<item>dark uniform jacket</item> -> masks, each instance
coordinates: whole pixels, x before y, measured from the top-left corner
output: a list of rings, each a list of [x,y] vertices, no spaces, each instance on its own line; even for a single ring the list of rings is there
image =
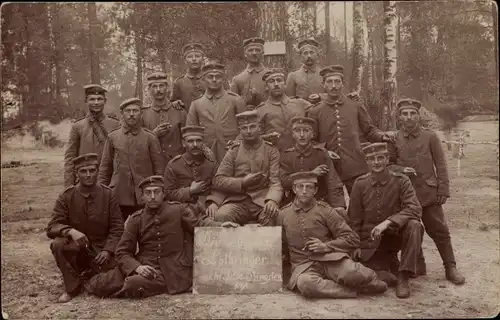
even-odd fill
[[[184,152],[184,149],[182,145],[182,140],[181,129],[186,123],[187,114],[185,110],[179,110],[173,107],[169,101],[166,105],[161,108],[152,106],[148,106],[143,109],[142,122],[144,127],[152,131],[161,123],[167,122],[171,123],[172,126],[168,132],[158,138],[159,139],[164,162],[165,164],[175,156]]]
[[[174,81],[172,94],[171,101],[181,100],[184,105],[186,112],[188,112],[192,102],[193,101],[201,97],[205,93],[205,88],[202,77],[203,77],[201,73],[198,75],[192,76],[187,73],[182,76],[178,78]],[[227,79],[224,83],[224,89],[229,90],[229,85]]]
[[[295,287],[298,276],[308,269],[315,261],[338,261],[347,257],[359,244],[359,237],[348,225],[342,217],[334,209],[324,202],[319,201],[315,201],[313,206],[306,210],[302,209],[292,202],[281,209],[277,218],[277,225],[282,226],[283,236],[282,238],[286,244],[284,251],[289,257],[292,268],[292,273],[287,287],[291,290]],[[314,253],[304,249],[306,243],[311,236],[317,238],[327,245],[333,251],[328,253]]]
[[[405,167],[410,167],[416,170],[417,175],[410,177],[422,207],[424,207],[435,204],[437,200],[437,196],[450,196],[449,185],[449,180],[447,168],[446,157],[442,148],[440,140],[436,133],[430,129],[418,127],[413,132],[398,131],[396,137],[396,143],[389,149],[391,161],[398,166],[390,166],[390,170],[397,171]]]
[[[264,207],[265,201],[272,200],[279,204],[282,199],[283,193],[283,189],[280,180],[279,173],[280,153],[272,144],[261,139],[259,144],[252,148],[247,148],[242,142],[235,142],[223,159],[219,167],[213,180],[213,189],[218,192],[215,192],[206,199],[213,201],[220,206],[228,202],[236,202],[244,200],[248,196],[252,199],[255,204]],[[243,178],[250,173],[255,173],[260,171],[264,172],[267,175],[261,179],[260,183],[245,190],[242,185]]]
[[[76,179],[72,162],[74,158],[87,153],[97,153],[99,162],[102,156],[102,151],[106,140],[100,141],[94,132],[92,124],[93,121],[99,121],[93,119],[90,113],[85,116],[74,121],[71,128],[67,145],[64,157],[64,183],[65,187],[73,185],[76,181]],[[101,118],[102,124],[108,133],[116,128],[120,126],[120,121],[116,118],[107,115],[103,113]]]
[[[337,171],[342,181],[350,180],[355,177],[368,172],[368,167],[360,145],[360,138],[363,134],[368,141],[373,142],[381,142],[383,137],[384,133],[374,126],[368,113],[363,105],[342,95],[337,102],[332,102],[328,96],[308,111],[308,116],[316,120],[318,124],[317,138],[320,143],[325,143],[326,149],[336,152],[340,156],[340,160],[336,164]]]
[[[251,105],[256,106],[263,102],[267,99],[266,87],[266,83],[261,77],[266,73],[268,69],[262,65],[256,68],[253,68],[249,66],[242,72],[234,77],[233,78],[230,85],[230,91],[231,91],[241,96],[244,100],[246,105]],[[251,89],[253,89],[253,93],[252,95]]]
[[[290,73],[287,78],[286,85],[287,90],[286,91],[289,96],[297,96],[303,99],[308,99],[309,95],[314,94],[319,94],[324,92],[324,89],[322,85],[322,78],[320,75],[320,71],[321,67],[315,66],[309,68],[303,64],[299,69]]]
[[[113,188],[119,204],[123,206],[134,206],[142,203],[141,195],[141,191],[138,186],[141,181],[147,177],[154,175],[163,175],[165,166],[162,158],[160,145],[158,140],[152,132],[143,128],[130,129],[124,126],[109,133],[104,149],[98,176],[98,181]]]
[[[369,260],[378,248],[380,241],[373,241],[370,236],[372,229],[385,220],[389,220],[394,223],[396,230],[404,226],[410,220],[420,220],[422,212],[422,208],[418,200],[409,178],[406,175],[390,171],[386,178],[387,179],[380,182],[375,180],[370,172],[358,178],[354,183],[350,197],[348,211],[349,223],[351,227],[359,236],[361,242],[360,246],[361,250],[361,261],[365,261]]]
[[[161,271],[167,284],[167,293],[173,294],[182,292],[190,288],[192,281],[193,248],[192,235],[196,226],[220,226],[222,223],[200,217],[187,205],[176,202],[165,201],[158,210],[154,211],[148,208],[140,210],[131,215],[116,251],[116,255],[119,266],[125,276],[131,275],[139,265],[149,265]],[[136,254],[137,244],[140,249]]]
[[[248,110],[243,99],[233,92],[222,90],[220,93],[211,95],[206,92],[201,98],[193,101],[187,117],[186,126],[201,126],[205,127],[205,143],[211,149],[215,156],[217,162],[220,162],[226,153],[226,145],[231,140],[235,140],[239,133],[239,131],[235,115]]]
[[[173,158],[168,164],[165,170],[164,176],[166,199],[185,203],[198,204],[200,208],[204,209],[206,197],[210,194],[212,180],[217,170],[217,163],[209,160],[204,157],[202,162],[199,162],[192,157],[188,152]],[[193,181],[203,181],[210,187],[203,194],[193,195],[190,192],[190,186]]]
[[[276,144],[276,146],[281,152],[286,149],[292,147],[294,144],[291,128],[291,119],[297,116],[303,117],[306,115],[306,111],[312,106],[308,101],[297,97],[289,97],[285,95],[281,101],[277,102],[269,100],[269,99],[257,106],[257,110],[261,119],[262,131],[263,134],[269,134],[273,132],[277,132],[281,135]]]
[[[47,228],[47,236],[52,239],[62,236],[62,232],[67,229],[73,228],[85,234],[87,237],[93,250],[97,252],[104,250],[114,253],[117,244],[123,232],[123,219],[120,209],[111,189],[105,186],[98,184],[89,192],[83,192],[79,184],[66,188],[57,198],[53,211],[52,217]]]
[[[312,145],[308,148],[300,151],[294,147],[287,149],[281,154],[280,167],[280,175],[282,184],[286,194],[285,203],[291,202],[295,196],[292,189],[293,185],[293,181],[290,177],[294,172],[311,171],[320,165],[327,165],[330,171],[323,176],[319,177],[318,184],[319,189],[316,195],[316,199],[325,201],[334,208],[339,207],[346,207],[343,189],[343,185],[336,171],[332,161],[325,149],[319,146]]]

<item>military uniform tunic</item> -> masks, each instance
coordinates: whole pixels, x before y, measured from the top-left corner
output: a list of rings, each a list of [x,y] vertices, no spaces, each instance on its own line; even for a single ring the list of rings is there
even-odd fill
[[[230,85],[230,91],[231,91],[241,96],[244,100],[246,105],[251,105],[256,106],[263,102],[267,99],[266,86],[266,82],[262,78],[268,69],[262,65],[258,67],[254,68],[249,66],[242,72],[234,77]]]
[[[164,162],[165,164],[177,155],[183,153],[182,138],[180,129],[185,125],[187,116],[186,111],[176,109],[169,102],[161,108],[152,106],[143,109],[142,120],[143,126],[152,131],[161,123],[169,122],[172,126],[166,133],[158,138],[159,139]]]
[[[201,97],[205,91],[205,88],[202,81],[202,74],[195,75],[191,75],[187,73],[182,76],[176,79],[174,83],[172,92],[171,101],[181,100],[184,105],[185,110],[188,112],[192,102],[193,101]]]
[[[314,94],[319,94],[324,92],[324,89],[322,85],[322,78],[320,75],[320,66],[314,66],[310,68],[304,65],[302,65],[299,69],[290,73],[287,78],[286,85],[286,89],[287,95],[292,96],[297,96],[303,99],[308,99],[309,95]]]
[[[291,119],[297,116],[304,117],[307,110],[312,106],[309,102],[303,99],[295,97],[288,98],[288,96],[284,95],[281,101],[273,101],[269,99],[257,106],[257,110],[261,119],[263,134],[268,134],[273,132],[277,132],[281,135],[276,144],[276,147],[282,152],[286,149],[292,147],[294,143],[291,128]]]
[[[98,153],[98,161],[100,161],[106,137],[103,139],[99,138],[94,131],[93,126],[95,121],[98,121],[108,133],[120,126],[120,121],[113,117],[107,115],[103,113],[99,119],[94,119],[92,115],[89,112],[85,117],[75,120],[70,131],[69,138],[64,157],[64,186],[68,187],[72,185],[76,182],[76,178],[72,161],[75,158],[81,155],[89,153]]]

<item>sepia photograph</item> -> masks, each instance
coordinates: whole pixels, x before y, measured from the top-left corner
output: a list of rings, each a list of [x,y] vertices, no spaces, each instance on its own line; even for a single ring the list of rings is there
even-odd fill
[[[340,319],[487,318],[499,316],[500,308],[500,208],[498,3],[491,0],[413,1],[69,2],[7,2],[1,4],[1,319]]]

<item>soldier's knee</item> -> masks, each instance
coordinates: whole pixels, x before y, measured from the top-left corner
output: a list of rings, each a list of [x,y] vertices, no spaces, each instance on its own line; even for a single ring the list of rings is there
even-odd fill
[[[409,220],[406,225],[406,230],[407,228],[408,232],[415,233],[423,233],[424,229],[424,228],[421,222],[416,220]]]
[[[344,259],[344,262],[342,268],[344,270],[342,278],[338,280],[343,284],[350,286],[356,286],[372,281],[376,277],[376,273],[371,269],[366,267],[362,264],[358,262],[354,262],[353,260],[349,259]]]
[[[55,239],[50,243],[50,248],[53,254],[54,253],[61,252],[67,243],[66,238],[59,237]]]
[[[226,205],[223,205],[216,211],[214,219],[217,221],[223,222],[232,220],[231,219],[232,213],[231,207]]]
[[[303,296],[308,297],[313,297],[315,293],[315,288],[317,284],[317,281],[312,277],[306,274],[300,274],[297,279],[296,286],[299,291]]]

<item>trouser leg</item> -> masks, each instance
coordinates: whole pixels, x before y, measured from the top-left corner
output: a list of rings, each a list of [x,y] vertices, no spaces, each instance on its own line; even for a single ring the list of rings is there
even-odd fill
[[[143,298],[167,292],[166,291],[166,284],[163,276],[160,272],[160,275],[155,278],[150,279],[139,275],[134,275],[126,277],[124,281],[123,286],[119,291],[112,295],[112,297],[123,298]]]
[[[82,270],[82,253],[76,245],[71,245],[71,239],[59,237],[52,241],[50,245],[50,248],[55,259],[57,265],[62,274],[66,292],[72,295],[77,294],[81,286],[82,282],[80,278],[80,273]]]
[[[403,227],[400,231],[401,249],[401,261],[399,267],[399,271],[406,271],[416,275],[417,270],[419,255],[421,251],[421,247],[422,239],[424,231],[422,226],[419,221],[413,220],[409,220]]]
[[[445,218],[443,210],[441,205],[434,204],[423,208],[422,217],[422,221],[425,227],[427,233],[435,243],[443,262],[444,266],[455,266],[456,264],[453,248],[452,246],[450,233]]]
[[[117,265],[116,267],[105,272],[100,273],[92,277],[85,286],[86,289],[89,293],[99,297],[108,297],[117,292],[123,287],[125,277]]]
[[[240,202],[235,202],[227,203],[221,206],[217,211],[215,215],[215,220],[223,222],[229,221],[237,223],[241,225],[246,224],[252,220],[252,211],[254,203],[250,199],[250,202],[246,199]]]
[[[357,290],[369,285],[377,279],[376,273],[371,269],[358,262],[356,262],[349,258],[344,258],[339,261],[330,261],[322,262],[326,276],[336,282]]]
[[[311,298],[335,298],[339,299],[344,298],[354,298],[358,296],[356,290],[350,288],[342,285],[326,277],[324,270],[320,263],[316,262],[307,270],[298,276],[296,285],[298,290],[303,296]]]

